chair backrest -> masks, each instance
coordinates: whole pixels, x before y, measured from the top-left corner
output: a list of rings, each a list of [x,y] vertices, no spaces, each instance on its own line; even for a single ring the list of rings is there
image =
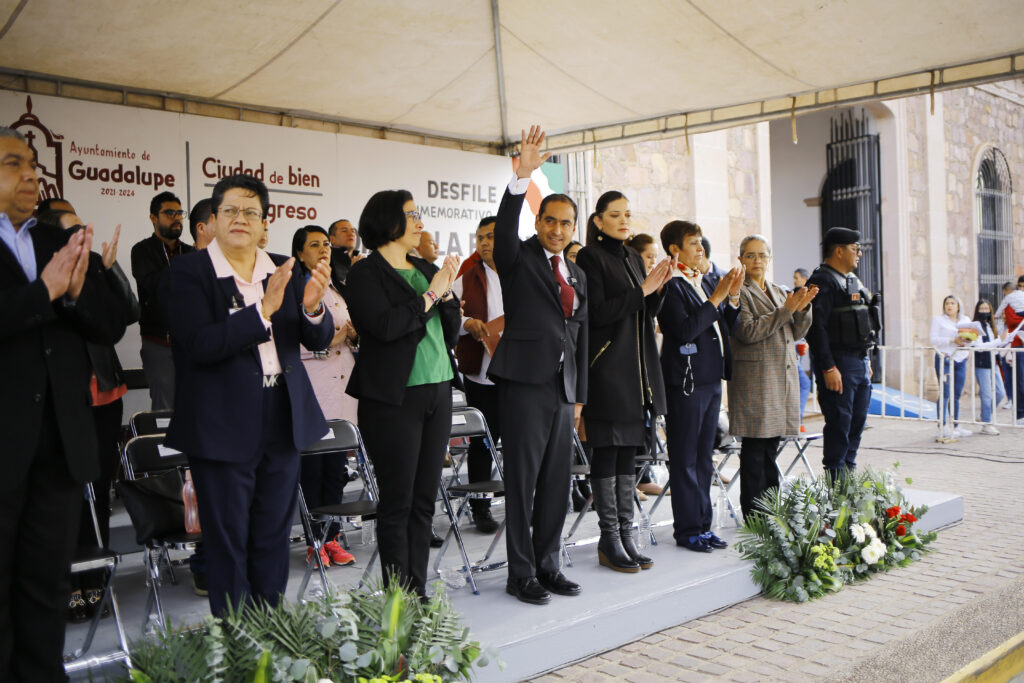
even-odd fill
[[[490,436],[485,419],[481,411],[476,408],[468,407],[453,409],[451,418],[452,422],[451,431],[451,438],[461,438],[479,436]]]
[[[456,410],[464,408],[468,405],[465,393],[457,389],[452,389],[452,404],[453,410]]]
[[[139,477],[180,467],[187,467],[188,463],[187,457],[182,453],[163,445],[165,435],[159,434],[135,437],[129,440],[124,449],[124,465],[126,476],[130,479],[135,479]]]
[[[331,453],[353,450],[362,450],[361,438],[356,425],[347,420],[329,420],[328,424],[329,430],[323,438],[301,452],[304,455]]]
[[[132,436],[135,437],[158,434],[165,434],[168,428],[173,414],[173,410],[167,409],[163,410],[140,411],[131,416],[129,423],[131,430]]]

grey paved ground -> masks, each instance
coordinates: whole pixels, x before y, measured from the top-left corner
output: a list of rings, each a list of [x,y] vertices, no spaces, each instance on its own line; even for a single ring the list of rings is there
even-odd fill
[[[964,522],[941,532],[930,553],[912,567],[895,570],[803,606],[757,598],[558,670],[536,680],[545,681],[697,681],[715,679],[742,681],[939,681],[1024,629],[1024,500],[1024,428],[1002,428],[1001,436],[974,436],[949,444],[936,444],[934,425],[872,419],[861,449],[860,463],[886,469],[899,460],[902,474],[913,478],[913,488],[960,493],[964,498]],[[820,467],[820,447],[813,449],[812,463]]]

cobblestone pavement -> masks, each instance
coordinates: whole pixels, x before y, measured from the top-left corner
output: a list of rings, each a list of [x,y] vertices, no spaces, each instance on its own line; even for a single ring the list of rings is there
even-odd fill
[[[739,681],[939,681],[1024,629],[1024,526],[1020,522],[1024,508],[1024,428],[1002,428],[1000,436],[972,436],[947,445],[934,442],[935,425],[873,418],[864,436],[858,463],[885,470],[898,461],[901,475],[913,478],[913,488],[958,493],[964,497],[964,522],[941,531],[930,552],[912,566],[891,571],[807,604],[782,603],[759,597],[546,674],[537,681],[698,681],[716,679]],[[820,446],[811,449],[811,462],[820,469]]]

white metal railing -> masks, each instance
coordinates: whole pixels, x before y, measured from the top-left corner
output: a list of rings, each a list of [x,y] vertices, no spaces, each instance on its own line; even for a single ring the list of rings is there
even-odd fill
[[[880,418],[905,419],[935,422],[940,439],[954,438],[953,423],[984,426],[989,423],[993,428],[1017,426],[1018,407],[1024,407],[1017,375],[1014,369],[1019,363],[1024,363],[1024,349],[998,349],[978,350],[967,348],[968,356],[963,362],[964,377],[961,393],[956,393],[956,362],[939,362],[940,373],[936,373],[936,358],[948,358],[932,347],[879,346],[878,351],[878,376],[872,377],[873,396],[880,400]],[[980,409],[981,398],[975,368],[976,354],[986,353],[992,360],[992,371],[989,376],[992,404],[990,419],[986,422],[981,421]],[[1009,392],[1003,401],[998,400],[1000,393],[996,384],[1004,384],[1004,373],[1008,378]],[[936,394],[934,404],[926,398],[934,387]],[[944,386],[949,386],[948,399],[944,401]],[[957,418],[956,402],[959,402],[959,414]],[[889,394],[892,389],[896,390],[895,396]],[[895,373],[895,383],[889,376]],[[946,419],[952,414],[956,419]]]

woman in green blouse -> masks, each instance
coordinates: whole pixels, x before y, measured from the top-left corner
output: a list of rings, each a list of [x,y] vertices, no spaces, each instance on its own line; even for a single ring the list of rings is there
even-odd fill
[[[399,581],[424,597],[434,503],[451,426],[451,384],[460,384],[452,352],[460,323],[459,303],[449,291],[458,269],[458,257],[448,256],[440,269],[409,252],[418,245],[424,227],[409,191],[381,191],[372,196],[359,218],[359,236],[372,253],[352,266],[347,281],[347,300],[352,321],[360,338],[360,348],[346,392],[359,399],[358,420],[364,443],[375,470],[380,496],[377,507],[378,548],[386,581]]]

